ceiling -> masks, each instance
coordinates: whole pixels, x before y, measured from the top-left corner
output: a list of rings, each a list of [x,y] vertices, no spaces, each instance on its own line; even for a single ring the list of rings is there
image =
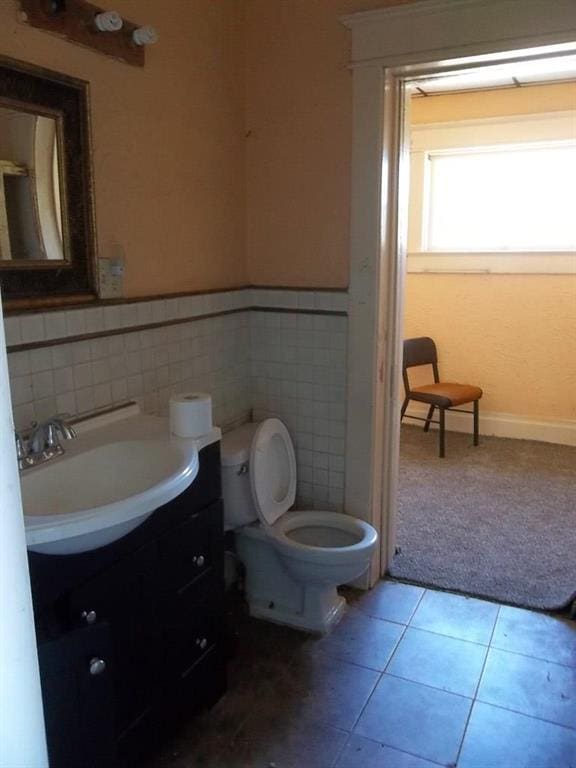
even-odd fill
[[[522,87],[554,82],[576,81],[576,55],[572,55],[510,64],[489,66],[465,72],[442,74],[431,77],[416,78],[410,85],[414,97],[425,96],[457,91],[466,91],[502,88]]]

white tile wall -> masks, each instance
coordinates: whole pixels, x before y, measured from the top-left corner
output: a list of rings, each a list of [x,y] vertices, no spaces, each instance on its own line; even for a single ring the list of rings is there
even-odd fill
[[[275,414],[286,422],[295,441],[299,471],[298,506],[341,510],[344,496],[344,465],[347,320],[346,316],[304,314],[303,310],[347,312],[347,292],[243,289],[234,291],[17,316],[4,319],[8,346],[110,331],[121,332],[8,354],[16,429],[25,429],[32,420],[40,420],[57,413],[75,414],[136,398],[147,413],[166,413],[170,394],[185,390],[208,390],[213,396],[215,423],[225,426],[248,419],[251,409],[256,420]],[[189,318],[189,322],[141,330],[137,327]],[[236,313],[193,320],[199,316],[232,310]]]
[[[186,390],[206,390],[212,392],[215,422],[224,425],[248,417],[251,408],[249,354],[249,313],[245,311],[226,316],[203,319],[160,328],[128,332],[116,335],[11,353],[8,357],[16,429],[26,428],[32,420],[38,420],[60,412],[75,414],[88,411],[130,398],[138,400],[145,411],[152,413],[166,413],[170,394]]]
[[[252,386],[255,420],[276,415],[287,424],[295,444],[298,468],[298,507],[338,510],[343,508],[344,490],[344,465],[346,414],[346,345],[347,317],[253,311],[250,317]]]

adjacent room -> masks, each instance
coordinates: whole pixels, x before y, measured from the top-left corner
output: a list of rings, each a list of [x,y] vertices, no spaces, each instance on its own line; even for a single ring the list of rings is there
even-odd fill
[[[490,78],[483,85],[481,75],[425,81],[415,85],[410,106],[410,179],[409,230],[403,335],[408,340],[431,337],[437,350],[422,354],[411,341],[405,341],[405,373],[411,390],[434,382],[432,365],[414,365],[437,357],[440,382],[461,382],[470,390],[446,412],[445,456],[439,458],[437,393],[414,391],[402,423],[397,552],[390,573],[400,578],[529,607],[557,609],[572,601],[576,583],[576,531],[575,484],[576,448],[574,383],[576,379],[576,266],[573,254],[576,243],[576,223],[572,188],[576,165],[576,86],[573,61],[566,59]],[[479,411],[479,446],[472,445],[474,405]]]

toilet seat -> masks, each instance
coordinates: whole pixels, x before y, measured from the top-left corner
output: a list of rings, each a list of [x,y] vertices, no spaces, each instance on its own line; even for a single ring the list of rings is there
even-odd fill
[[[271,526],[285,514],[293,505],[296,497],[296,460],[293,445],[286,426],[278,418],[268,418],[259,425],[252,440],[250,451],[250,478],[254,503],[259,518],[266,525]]]
[[[276,418],[268,418],[259,425],[251,441],[250,456],[250,476],[253,498],[260,522],[278,550],[293,559],[297,559],[311,563],[340,564],[355,561],[361,552],[374,546],[377,536],[371,525],[348,515],[334,512],[311,510],[288,511],[294,503],[296,494],[296,460],[292,441],[285,424]]]
[[[356,561],[359,553],[367,549],[372,550],[377,540],[377,534],[374,528],[366,522],[345,514],[326,511],[303,510],[284,514],[268,531],[277,549],[291,558],[313,563],[334,564],[342,564]]]

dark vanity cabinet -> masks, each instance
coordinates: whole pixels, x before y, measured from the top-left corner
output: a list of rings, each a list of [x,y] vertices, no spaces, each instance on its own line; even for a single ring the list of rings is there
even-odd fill
[[[110,766],[139,765],[180,717],[212,706],[224,692],[226,685],[223,620],[223,515],[221,497],[219,443],[201,450],[199,474],[192,485],[173,501],[157,510],[144,524],[120,540],[97,550],[77,555],[57,556],[29,553],[38,638],[41,675],[51,768],[106,768]]]

